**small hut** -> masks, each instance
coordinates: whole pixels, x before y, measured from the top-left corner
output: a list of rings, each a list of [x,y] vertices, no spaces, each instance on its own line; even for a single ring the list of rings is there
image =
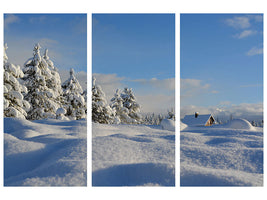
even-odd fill
[[[197,112],[193,115],[186,115],[182,121],[184,123],[188,125],[189,126],[210,126],[215,123],[215,121],[214,117],[210,114],[201,115]]]

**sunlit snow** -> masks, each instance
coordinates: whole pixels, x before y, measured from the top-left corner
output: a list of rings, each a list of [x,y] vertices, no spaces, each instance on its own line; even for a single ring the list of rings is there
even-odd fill
[[[15,118],[4,118],[4,185],[7,186],[86,186],[87,178],[87,143],[86,120],[65,121],[53,120],[41,120],[31,121]]]
[[[92,128],[92,168],[93,172],[92,177],[93,186],[174,186],[175,182],[175,132],[166,130],[162,130],[161,126],[131,125],[115,125],[99,124],[93,123]]]
[[[181,178],[180,180],[181,186],[263,186],[263,128],[253,127],[246,120],[238,119],[223,125],[214,125],[210,127],[182,127],[180,138],[181,158],[180,162],[181,166]]]

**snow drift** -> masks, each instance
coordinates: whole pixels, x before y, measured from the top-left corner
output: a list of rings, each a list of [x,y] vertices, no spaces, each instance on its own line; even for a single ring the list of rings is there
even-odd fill
[[[162,130],[160,126],[132,125],[114,125],[100,124],[92,123],[92,171],[93,169],[92,180],[93,186],[174,186],[175,182],[175,133],[172,131]]]
[[[87,178],[87,160],[86,121],[84,120],[67,121],[49,120],[41,120],[31,121],[15,118],[4,118],[4,185],[7,186],[86,186]]]
[[[181,186],[263,186],[263,128],[252,127],[248,121],[241,119],[238,120],[234,120],[227,124],[223,125],[217,125],[209,127],[189,127],[181,132],[180,141],[181,159],[180,157],[181,168]]]
[[[160,124],[163,130],[175,131],[175,121],[171,119],[163,119]]]
[[[234,119],[232,120],[226,124],[225,125],[221,125],[221,127],[226,128],[236,129],[240,129],[255,130],[255,129],[251,124],[250,122],[244,119]]]

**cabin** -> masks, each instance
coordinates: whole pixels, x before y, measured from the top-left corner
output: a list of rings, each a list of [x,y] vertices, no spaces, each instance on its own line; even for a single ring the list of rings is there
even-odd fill
[[[211,125],[216,123],[216,122],[213,116],[210,114],[201,115],[197,112],[193,115],[185,115],[184,119],[181,121],[189,126],[211,126]]]

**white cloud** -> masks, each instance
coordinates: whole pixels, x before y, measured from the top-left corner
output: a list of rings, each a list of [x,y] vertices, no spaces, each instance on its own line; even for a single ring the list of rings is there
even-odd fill
[[[15,23],[19,22],[20,19],[15,15],[11,14],[6,14],[4,20],[4,24],[5,28],[8,28],[9,25]]]
[[[143,88],[133,87],[133,92],[137,99],[137,101],[141,106],[141,112],[145,113],[148,112],[161,113],[165,113],[169,110],[175,106],[175,93],[173,89],[174,85],[174,79],[170,79],[160,80],[154,79],[146,80],[142,79],[131,81],[128,80],[124,77],[119,77],[115,74],[100,74],[96,73],[92,75],[96,78],[96,84],[100,85],[106,96],[106,100],[109,102],[114,95],[116,89],[122,89],[125,87],[129,87],[124,83],[128,81],[129,84],[136,82],[146,84],[146,91],[144,94]],[[151,87],[157,87],[161,82],[164,86],[163,87],[172,90],[171,94],[163,94],[161,90],[152,91]],[[169,86],[169,84],[173,84],[173,86]]]
[[[202,93],[212,93],[214,94],[219,92],[215,90],[210,91],[210,84],[204,84],[202,80],[192,79],[180,79],[180,83],[181,97],[182,98],[192,97]]]
[[[121,82],[126,78],[122,77],[118,77],[117,74],[104,74],[94,73],[93,75],[96,79],[96,84],[99,84],[104,92],[107,98],[107,100],[111,99],[113,97],[116,90],[117,89],[122,89],[126,86]]]
[[[262,54],[263,54],[263,48],[261,47],[254,47],[250,49],[246,54],[246,55],[251,56]]]
[[[173,92],[173,95],[155,94],[142,95],[138,95],[138,93],[136,93],[136,97],[138,102],[141,106],[141,110],[143,113],[147,113],[149,112],[167,114],[167,111],[173,109],[171,108],[175,109],[175,96]]]
[[[240,17],[235,17],[226,19],[225,22],[227,25],[233,27],[237,29],[242,29],[249,28],[251,25],[250,20],[248,16],[238,16]]]
[[[215,94],[220,93],[218,91],[214,90],[211,91],[212,94]]]
[[[239,38],[237,39],[242,39],[253,35],[257,34],[257,31],[253,30],[245,30],[240,33],[235,35],[234,37]]]
[[[175,78],[171,78],[167,79],[159,80],[155,78],[153,78],[149,80],[145,79],[141,79],[133,80],[133,82],[137,82],[143,85],[150,86],[157,88],[159,88],[169,90],[175,90]]]

